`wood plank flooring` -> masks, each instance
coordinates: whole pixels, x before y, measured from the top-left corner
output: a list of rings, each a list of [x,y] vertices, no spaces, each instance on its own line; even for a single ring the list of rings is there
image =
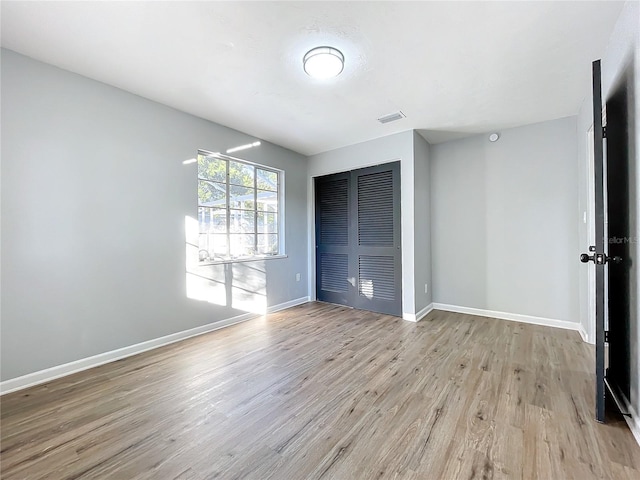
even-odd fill
[[[576,332],[437,311],[415,325],[397,318],[318,303],[310,303],[1,397],[1,479],[261,479],[293,480],[298,479],[640,479],[640,449],[621,418],[611,418],[604,426],[593,421],[593,348],[582,341]]]

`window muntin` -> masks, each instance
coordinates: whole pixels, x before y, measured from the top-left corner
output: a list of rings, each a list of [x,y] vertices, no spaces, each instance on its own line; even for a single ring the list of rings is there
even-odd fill
[[[200,151],[198,155],[198,212],[199,234],[199,259],[201,263],[210,263],[268,257],[281,254],[281,199],[283,172],[267,167],[224,155]]]

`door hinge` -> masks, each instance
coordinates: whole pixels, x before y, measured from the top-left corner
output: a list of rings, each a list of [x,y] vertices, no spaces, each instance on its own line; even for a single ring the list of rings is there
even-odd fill
[[[604,126],[602,128],[602,138],[605,139],[607,138],[607,128],[608,127]]]
[[[609,331],[605,330],[604,333],[604,341],[605,343],[609,343]]]

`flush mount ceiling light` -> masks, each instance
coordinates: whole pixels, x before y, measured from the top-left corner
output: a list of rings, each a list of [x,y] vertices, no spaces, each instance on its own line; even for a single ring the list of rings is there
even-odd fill
[[[303,59],[303,66],[306,73],[314,78],[325,79],[337,76],[342,72],[344,65],[344,55],[338,50],[331,47],[324,46],[315,48],[307,52]]]
[[[497,133],[493,133],[489,135],[489,141],[492,142],[496,142],[499,138],[499,134]]]

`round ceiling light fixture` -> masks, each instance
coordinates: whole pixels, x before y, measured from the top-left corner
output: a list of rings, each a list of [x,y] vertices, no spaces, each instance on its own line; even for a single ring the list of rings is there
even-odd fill
[[[344,67],[344,56],[338,49],[326,46],[313,48],[304,55],[303,62],[304,71],[309,75],[315,78],[322,79],[332,78],[340,74]]]
[[[489,141],[492,142],[496,142],[499,138],[499,134],[497,133],[493,133],[489,135]]]

